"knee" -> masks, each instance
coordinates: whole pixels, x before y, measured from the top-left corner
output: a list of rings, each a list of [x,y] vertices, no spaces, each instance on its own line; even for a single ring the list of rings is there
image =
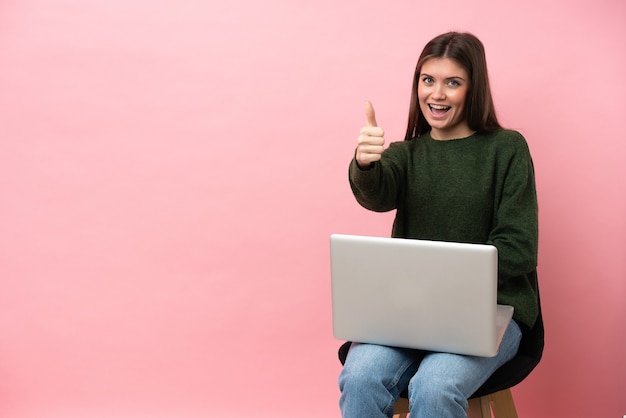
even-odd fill
[[[408,392],[412,409],[416,408],[433,411],[467,410],[468,402],[460,389],[460,385],[454,379],[449,376],[427,376],[418,372],[409,382]]]
[[[372,367],[363,362],[346,362],[346,363],[339,376],[339,388],[342,393],[353,391],[364,393],[363,392],[377,391],[384,387],[382,379],[375,373],[373,373]]]
[[[389,386],[397,372],[398,355],[394,349],[381,346],[365,344],[353,344],[349,352],[345,363],[339,377],[339,387],[342,392],[352,389],[360,393],[373,391],[377,392]]]

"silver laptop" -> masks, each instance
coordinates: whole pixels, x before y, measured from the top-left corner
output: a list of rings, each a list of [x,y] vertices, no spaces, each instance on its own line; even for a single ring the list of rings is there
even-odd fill
[[[503,335],[513,315],[513,306],[497,305],[497,249],[490,245],[454,243],[446,242],[333,234],[330,239],[332,296],[333,333],[336,339],[435,351],[491,357],[496,355]]]

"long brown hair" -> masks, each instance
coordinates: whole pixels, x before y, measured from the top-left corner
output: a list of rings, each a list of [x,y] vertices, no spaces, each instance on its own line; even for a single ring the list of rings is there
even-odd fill
[[[418,60],[414,75],[407,128],[405,140],[409,140],[428,132],[431,128],[420,109],[417,93],[421,68],[426,61],[432,58],[448,58],[454,60],[466,70],[470,78],[469,89],[465,104],[465,115],[470,129],[477,132],[489,132],[501,128],[496,116],[489,83],[484,47],[480,40],[470,33],[449,32],[438,36],[431,40],[424,48]]]

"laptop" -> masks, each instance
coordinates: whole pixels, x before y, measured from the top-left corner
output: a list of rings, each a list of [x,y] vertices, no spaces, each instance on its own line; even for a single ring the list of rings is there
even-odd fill
[[[333,335],[336,339],[384,345],[489,357],[495,356],[505,331],[513,315],[513,306],[497,305],[497,248],[490,245],[334,234],[330,236]]]

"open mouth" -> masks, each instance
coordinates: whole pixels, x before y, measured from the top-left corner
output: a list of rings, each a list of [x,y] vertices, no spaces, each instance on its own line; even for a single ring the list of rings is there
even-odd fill
[[[451,106],[446,106],[440,105],[430,104],[428,105],[432,113],[436,116],[441,116],[451,109]]]

